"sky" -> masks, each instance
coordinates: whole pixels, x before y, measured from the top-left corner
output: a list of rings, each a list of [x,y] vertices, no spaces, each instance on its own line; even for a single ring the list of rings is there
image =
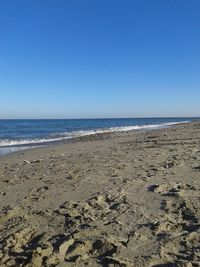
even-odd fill
[[[157,117],[180,116],[200,116],[200,0],[53,0],[0,0],[0,118],[83,118],[118,117]]]

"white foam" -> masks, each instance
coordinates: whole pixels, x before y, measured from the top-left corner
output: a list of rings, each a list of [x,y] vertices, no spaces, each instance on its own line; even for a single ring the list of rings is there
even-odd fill
[[[83,136],[92,135],[102,133],[122,132],[127,131],[139,130],[156,129],[167,127],[178,124],[187,123],[190,121],[183,121],[181,122],[171,122],[159,124],[145,125],[124,126],[116,127],[112,127],[104,129],[91,130],[83,131],[84,130],[79,131],[67,132],[59,134],[56,135],[56,137],[42,138],[34,139],[10,140],[8,139],[0,140],[0,147],[17,146],[24,145],[28,145],[48,143],[65,140]]]

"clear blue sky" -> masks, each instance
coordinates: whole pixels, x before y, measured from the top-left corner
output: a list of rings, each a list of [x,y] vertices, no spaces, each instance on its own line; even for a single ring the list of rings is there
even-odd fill
[[[32,0],[0,0],[0,118],[68,118],[91,117],[140,117],[163,116],[200,116],[200,0],[194,0]]]

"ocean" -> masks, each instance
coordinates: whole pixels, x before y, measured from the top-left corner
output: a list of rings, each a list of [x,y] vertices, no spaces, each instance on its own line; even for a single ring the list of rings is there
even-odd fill
[[[157,129],[174,125],[180,123],[184,123],[196,120],[196,118],[121,118],[117,119],[35,119],[29,120],[25,119],[9,120],[4,119],[0,121],[0,155],[2,155],[15,151],[42,145],[42,146],[76,137],[98,133],[108,132],[125,131],[144,129]]]

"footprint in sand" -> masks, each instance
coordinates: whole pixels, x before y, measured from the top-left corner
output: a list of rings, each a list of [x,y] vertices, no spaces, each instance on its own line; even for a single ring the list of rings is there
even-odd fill
[[[166,264],[173,264],[170,266],[199,266],[200,258],[200,221],[198,216],[197,216],[195,207],[189,202],[188,198],[186,198],[188,191],[192,194],[196,190],[194,186],[188,184],[178,183],[171,183],[167,184],[153,185],[149,187],[149,191],[155,192],[167,198],[161,201],[161,209],[165,211],[164,216],[157,221],[154,225],[153,231],[161,245],[160,255],[152,257],[152,264],[154,261],[154,265],[150,266],[162,266],[157,264],[164,264],[163,266],[169,266]]]

